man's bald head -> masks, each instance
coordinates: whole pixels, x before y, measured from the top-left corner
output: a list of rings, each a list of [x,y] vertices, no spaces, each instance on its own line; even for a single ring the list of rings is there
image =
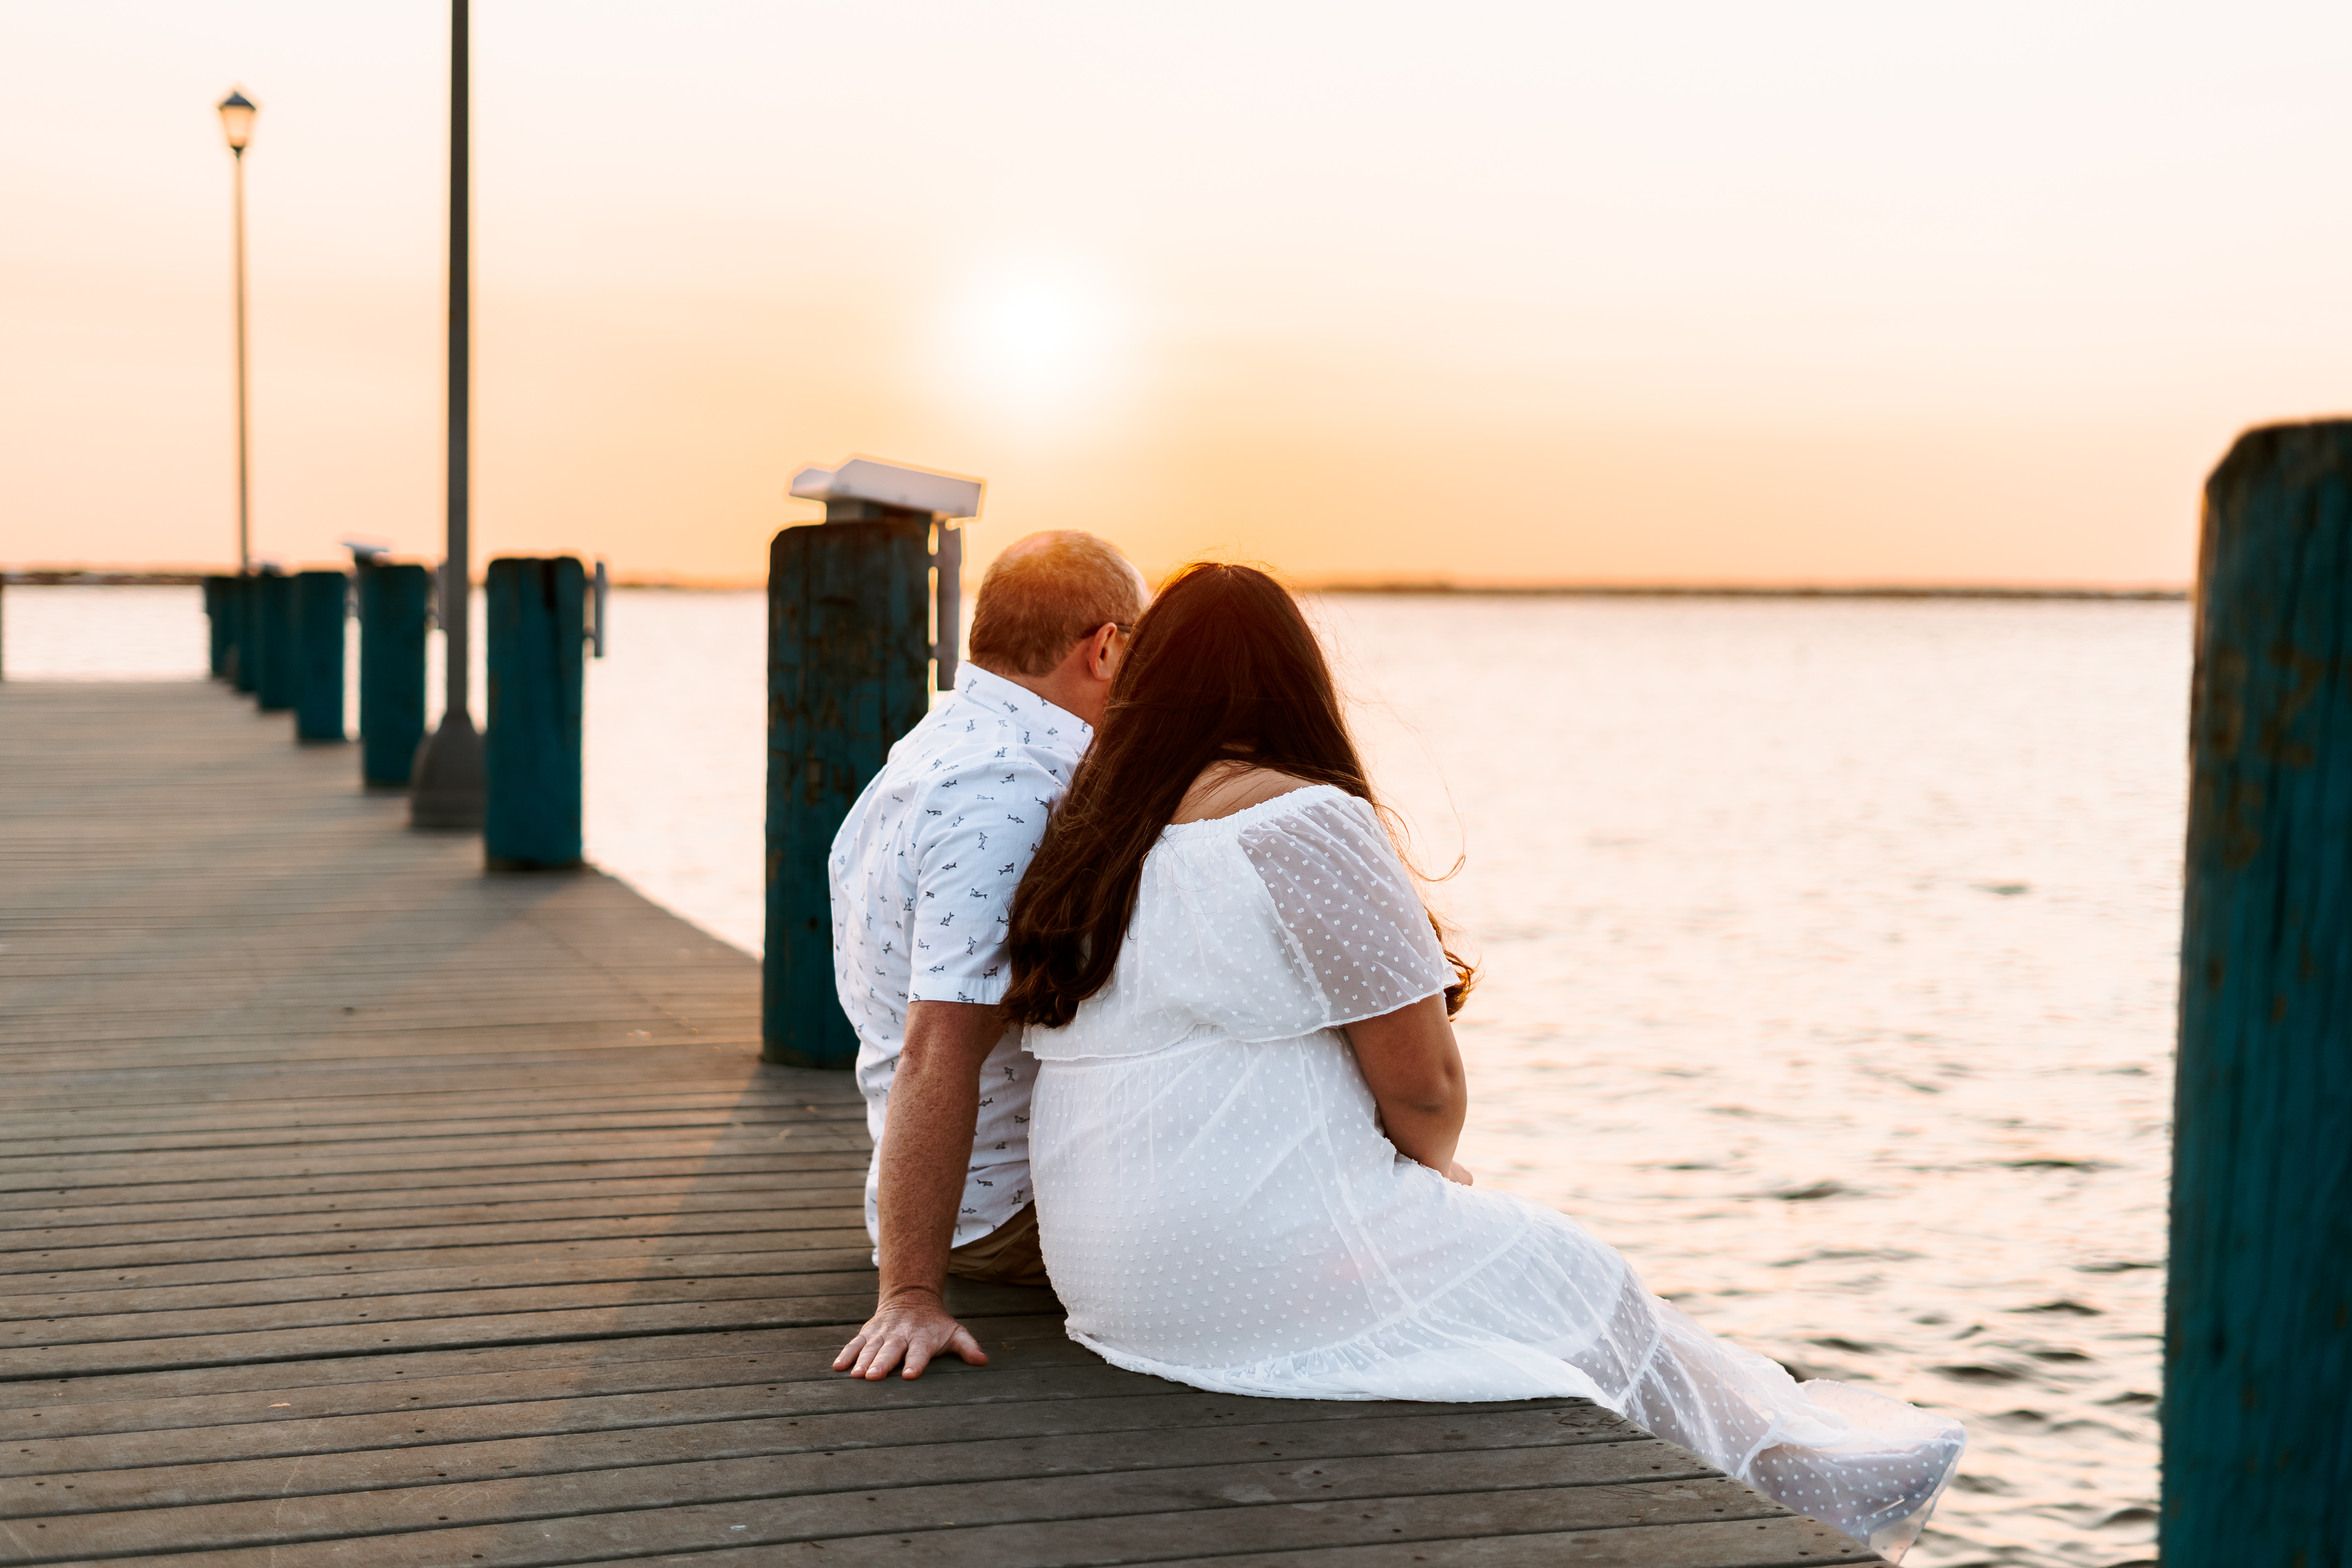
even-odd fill
[[[1083,531],[1053,531],[1031,534],[1014,542],[994,559],[982,581],[973,612],[970,645],[971,662],[998,674],[1042,677],[1055,668],[1076,642],[1108,624],[1131,626],[1140,614],[1149,592],[1139,573],[1114,544]]]

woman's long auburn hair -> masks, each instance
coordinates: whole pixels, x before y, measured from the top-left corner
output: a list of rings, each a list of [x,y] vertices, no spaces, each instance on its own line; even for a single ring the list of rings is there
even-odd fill
[[[1015,1021],[1059,1028],[1109,981],[1131,918],[1144,861],[1199,774],[1220,758],[1240,760],[1340,789],[1380,808],[1344,720],[1329,668],[1318,640],[1290,594],[1267,574],[1251,567],[1212,563],[1189,565],[1164,584],[1133,632],[1092,745],[1075,773],[1012,903],[1008,941],[1012,981],[1003,1004]],[[1457,980],[1445,991],[1449,1016],[1457,1012],[1475,976],[1472,967],[1446,951]]]

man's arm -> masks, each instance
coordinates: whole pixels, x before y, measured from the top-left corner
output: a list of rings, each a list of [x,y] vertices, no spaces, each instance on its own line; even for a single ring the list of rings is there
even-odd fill
[[[903,1362],[905,1378],[918,1378],[933,1357],[949,1351],[973,1365],[988,1361],[975,1339],[944,1308],[942,1294],[955,1220],[961,1205],[975,1133],[981,1068],[1007,1027],[1001,1009],[994,1005],[917,1000],[908,1008],[903,1049],[893,1079],[878,1162],[880,1283],[877,1311],[836,1358],[833,1367],[879,1381]]]

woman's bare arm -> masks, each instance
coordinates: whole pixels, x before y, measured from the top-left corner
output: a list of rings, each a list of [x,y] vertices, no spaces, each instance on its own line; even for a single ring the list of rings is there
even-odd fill
[[[1463,1184],[1470,1184],[1473,1177],[1454,1157],[1467,1110],[1466,1079],[1443,996],[1432,996],[1384,1016],[1347,1025],[1345,1031],[1377,1103],[1387,1137],[1407,1156]]]
[[[1388,1137],[1402,1152],[1464,1185],[1474,1178],[1454,1157],[1466,1111],[1466,1080],[1442,994],[1382,1016],[1349,1025],[1345,1030],[1373,1094]],[[1193,782],[1173,819],[1177,824],[1218,818],[1307,786],[1311,782],[1235,757],[1211,763]]]

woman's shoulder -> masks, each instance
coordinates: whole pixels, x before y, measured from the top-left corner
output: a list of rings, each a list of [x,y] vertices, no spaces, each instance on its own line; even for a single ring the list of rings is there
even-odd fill
[[[1340,787],[1267,768],[1245,767],[1231,770],[1189,790],[1181,812],[1162,829],[1162,845],[1265,847],[1277,841],[1359,844],[1370,837],[1387,839],[1369,804]]]
[[[1171,820],[1171,826],[1185,826],[1225,820],[1297,794],[1328,786],[1270,767],[1237,761],[1213,763],[1193,780]]]

